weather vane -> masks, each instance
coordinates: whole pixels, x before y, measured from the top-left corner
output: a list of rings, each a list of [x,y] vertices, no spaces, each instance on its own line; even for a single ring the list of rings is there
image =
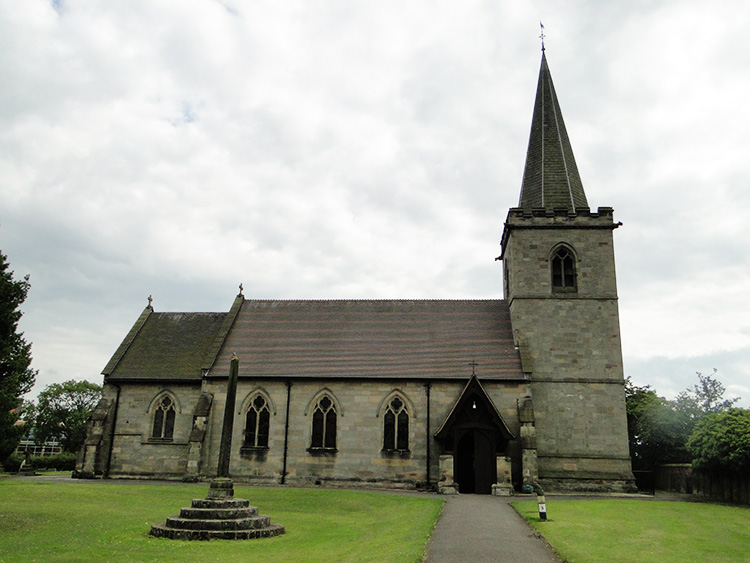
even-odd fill
[[[544,53],[545,49],[544,41],[545,37],[544,30],[544,26],[540,19],[540,23],[541,33],[539,37],[541,40],[541,49]]]

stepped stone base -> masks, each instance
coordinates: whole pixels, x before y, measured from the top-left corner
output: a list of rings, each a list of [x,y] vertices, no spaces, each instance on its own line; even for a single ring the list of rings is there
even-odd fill
[[[212,483],[208,499],[193,499],[191,507],[181,509],[179,516],[170,517],[163,523],[152,526],[150,535],[172,539],[195,540],[227,539],[234,540],[272,537],[283,534],[285,530],[283,526],[270,523],[270,517],[258,514],[257,508],[249,505],[249,500],[233,498],[233,489],[230,482],[216,480]]]

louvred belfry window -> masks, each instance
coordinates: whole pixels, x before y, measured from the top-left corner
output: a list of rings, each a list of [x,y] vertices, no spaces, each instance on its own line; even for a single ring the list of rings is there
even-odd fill
[[[270,423],[270,412],[266,401],[263,396],[259,395],[253,399],[246,415],[245,436],[244,446],[251,448],[267,448]]]
[[[161,439],[167,439],[171,440],[173,438],[175,419],[175,411],[174,404],[169,396],[165,396],[160,402],[155,411],[152,438]]]
[[[396,397],[390,401],[384,416],[384,440],[383,451],[409,451],[409,415],[401,398]]]
[[[328,396],[323,396],[317,403],[313,413],[312,422],[312,433],[311,448],[320,449],[336,449],[336,429],[337,415],[334,403]]]
[[[577,290],[577,282],[575,258],[570,249],[562,245],[554,254],[551,261],[552,275],[552,287],[553,291],[565,291],[572,292]]]

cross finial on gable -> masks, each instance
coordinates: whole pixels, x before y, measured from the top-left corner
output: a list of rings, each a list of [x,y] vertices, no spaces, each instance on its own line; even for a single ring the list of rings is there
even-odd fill
[[[478,365],[480,365],[473,360],[467,365],[470,365],[472,368],[472,376],[476,375],[475,374],[475,367]]]

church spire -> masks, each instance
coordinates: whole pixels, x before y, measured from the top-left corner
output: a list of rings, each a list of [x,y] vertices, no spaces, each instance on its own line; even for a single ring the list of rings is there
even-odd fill
[[[574,210],[588,207],[588,205],[558,102],[545,54],[543,50],[530,135],[519,206],[524,209],[541,208]]]

